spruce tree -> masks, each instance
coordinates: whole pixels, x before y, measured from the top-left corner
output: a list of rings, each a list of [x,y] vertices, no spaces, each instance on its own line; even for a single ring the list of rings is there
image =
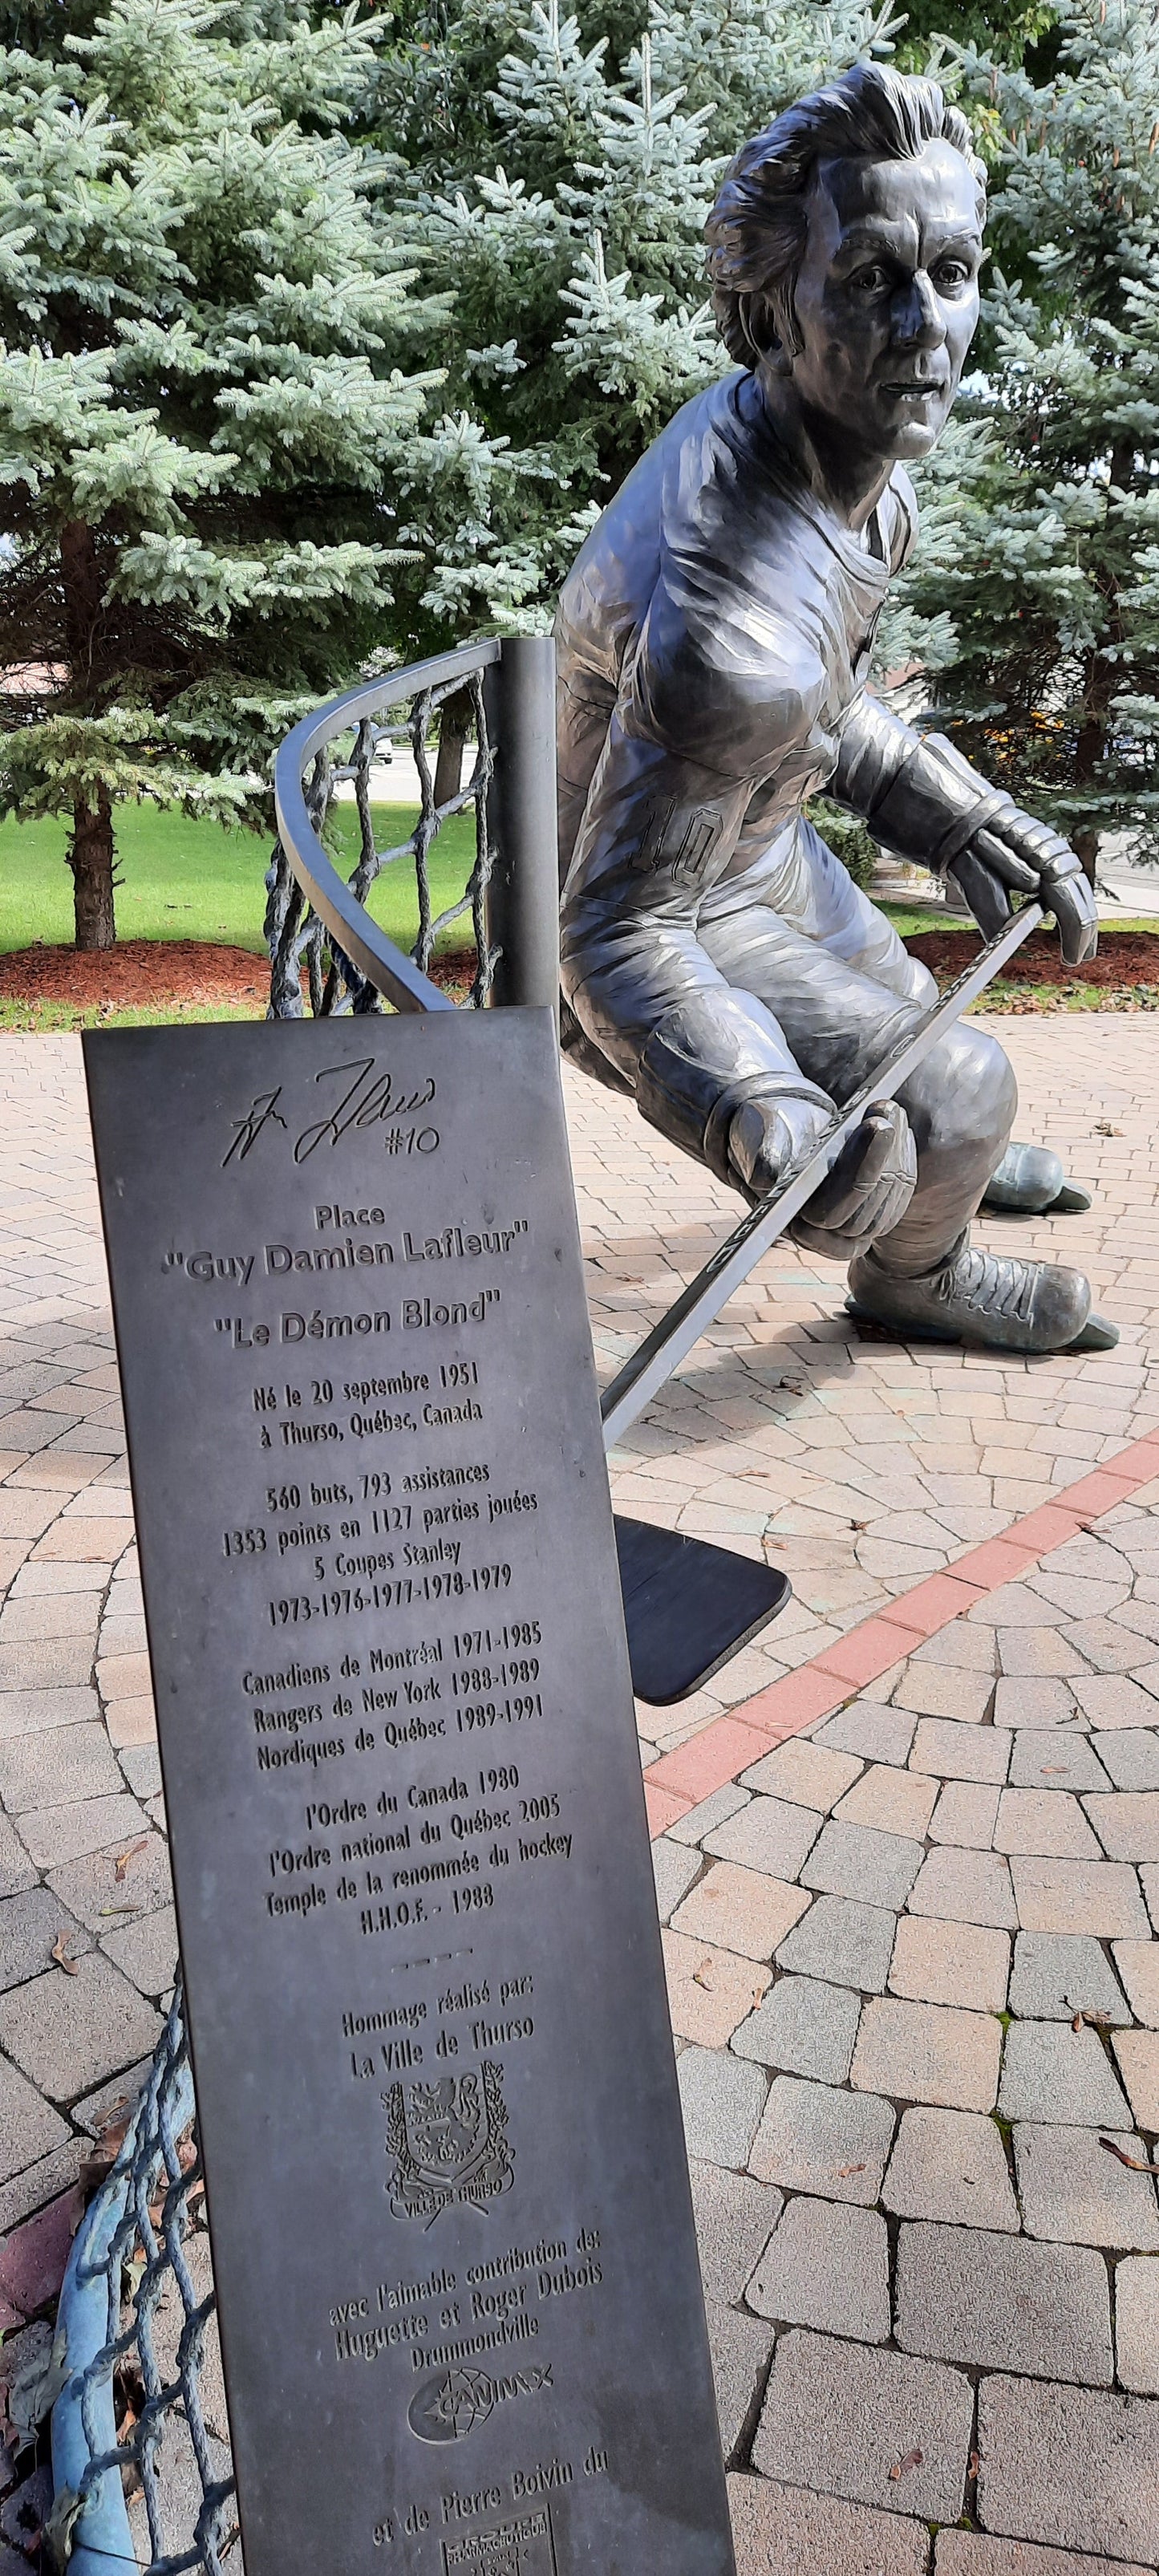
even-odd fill
[[[391,225],[444,305],[429,344],[456,406],[529,463],[518,552],[521,618],[542,621],[583,526],[680,403],[726,365],[704,296],[701,229],[721,168],[742,140],[803,91],[873,52],[925,69],[931,26],[964,40],[935,52],[974,117],[993,169],[991,290],[971,388],[921,481],[922,531],[917,558],[881,620],[876,685],[901,677],[900,704],[946,722],[985,770],[1070,831],[1090,858],[1098,829],[1155,812],[1152,740],[1159,727],[1159,528],[1148,456],[1159,399],[1159,34],[1142,0],[1010,0],[984,13],[974,0],[921,0],[913,23],[840,0],[832,9],[773,0],[583,0],[571,15],[555,0],[412,0],[381,50],[368,101],[369,123],[397,169]],[[455,571],[424,592],[431,636],[448,634],[469,603]]]
[[[1101,834],[1130,826],[1141,852],[1159,849],[1159,497],[1153,464],[1159,428],[1159,20],[1137,0],[1058,0],[1057,68],[1043,81],[970,48],[955,49],[963,96],[995,167],[990,226],[993,267],[975,380],[923,479],[923,503],[949,517],[954,542],[923,549],[904,585],[908,605],[949,616],[956,639],[937,680],[935,714],[986,773],[1069,834],[1092,873]]]
[[[890,51],[894,21],[851,0],[637,0],[585,0],[578,15],[553,0],[412,0],[380,50],[366,109],[368,127],[392,167],[391,238],[417,260],[424,287],[442,300],[427,349],[446,373],[448,404],[478,424],[478,435],[520,462],[518,536],[493,513],[489,541],[513,565],[512,621],[543,625],[588,523],[677,407],[729,365],[706,301],[702,231],[721,171],[742,140],[803,91],[869,53]],[[406,589],[426,641],[472,630],[471,569],[452,544],[441,579]]]
[[[0,463],[10,540],[0,557],[0,812],[70,815],[77,943],[100,948],[114,940],[115,802],[143,794],[223,818],[268,821],[271,751],[296,715],[355,676],[389,637],[398,571],[429,573],[439,523],[485,522],[494,467],[472,423],[447,419],[426,346],[443,317],[392,243],[381,200],[390,176],[348,129],[373,70],[380,23],[331,12],[321,27],[283,0],[113,0],[100,16],[84,6],[0,10]],[[503,612],[507,570],[489,591],[485,573],[466,610],[471,624]]]
[[[0,566],[0,812],[70,814],[78,940],[96,946],[112,939],[116,799],[143,793],[227,818],[267,820],[272,747],[300,710],[387,658],[406,659],[486,629],[542,626],[590,519],[680,402],[727,366],[704,294],[701,228],[724,162],[777,108],[864,55],[891,52],[901,22],[843,0],[584,0],[577,16],[550,0],[408,0],[386,24],[291,0],[91,0],[0,1],[0,458],[11,536]],[[980,420],[929,479],[922,567],[883,630],[883,667],[950,664],[960,698],[976,643],[961,550],[984,527],[994,480],[1017,513],[1001,434]],[[971,54],[963,69],[997,139],[1020,77]],[[1145,562],[1123,616],[1147,616]],[[1019,233],[1013,178],[1003,241]]]

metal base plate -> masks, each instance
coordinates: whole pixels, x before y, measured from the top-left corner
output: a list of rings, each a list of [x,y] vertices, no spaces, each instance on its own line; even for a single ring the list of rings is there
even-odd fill
[[[665,1706],[691,1695],[787,1605],[792,1588],[784,1572],[691,1537],[616,1514],[615,1531],[634,1693],[650,1705]]]
[[[85,1033],[188,2000],[246,2576],[307,2569],[365,2576],[735,2576],[660,1943],[552,1015],[530,1008]]]

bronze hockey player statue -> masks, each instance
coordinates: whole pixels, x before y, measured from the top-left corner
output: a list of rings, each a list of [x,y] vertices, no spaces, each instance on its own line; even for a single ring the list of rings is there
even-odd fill
[[[634,1093],[643,1116],[755,1201],[808,1153],[832,1114],[899,1045],[934,986],[801,812],[820,789],[863,817],[881,842],[946,878],[990,937],[1008,916],[1012,890],[1037,897],[1053,914],[1069,962],[1093,955],[1098,926],[1092,892],[1069,844],[980,777],[942,736],[920,736],[865,690],[872,643],[887,584],[913,545],[916,510],[904,462],[928,454],[947,419],[978,319],[985,194],[967,123],[934,83],[869,64],[795,105],[741,152],[725,179],[707,229],[718,326],[738,368],[685,407],[634,470],[591,534],[562,592],[558,621],[564,1043],[592,1073]],[[1008,1144],[1017,1096],[1010,1064],[993,1038],[959,1021],[892,1101],[871,1110],[793,1231],[811,1250],[847,1260],[854,1306],[885,1322],[1027,1353],[1110,1345],[1116,1330],[1090,1315],[1090,1286],[1076,1270],[973,1249],[969,1223],[988,1188],[1004,1206],[1082,1205],[1051,1154]]]

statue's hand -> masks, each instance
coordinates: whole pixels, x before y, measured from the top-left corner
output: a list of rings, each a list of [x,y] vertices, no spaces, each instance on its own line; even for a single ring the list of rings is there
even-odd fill
[[[905,1114],[895,1101],[873,1102],[793,1228],[795,1236],[833,1257],[893,1230],[907,1210],[917,1179],[916,1147]],[[811,1103],[782,1099],[775,1105],[749,1101],[736,1110],[729,1130],[729,1157],[753,1197],[766,1194],[814,1150],[829,1120]]]
[[[1063,956],[1069,964],[1081,964],[1097,952],[1098,918],[1094,895],[1075,851],[1051,828],[1013,807],[979,830],[954,862],[949,873],[987,939],[998,933],[1010,915],[1009,889],[1036,897],[1057,920]]]
[[[766,1102],[752,1097],[733,1112],[728,1131],[728,1160],[745,1188],[754,1198],[764,1196],[777,1187],[793,1166],[807,1160],[836,1114],[835,1105],[821,1106],[812,1101],[783,1096]]]

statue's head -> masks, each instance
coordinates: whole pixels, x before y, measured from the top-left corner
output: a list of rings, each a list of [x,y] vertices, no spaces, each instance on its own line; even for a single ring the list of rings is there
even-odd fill
[[[867,453],[891,460],[928,454],[946,421],[978,318],[986,186],[967,122],[932,79],[908,77],[878,64],[864,64],[788,109],[738,154],[724,179],[707,227],[714,306],[724,342],[738,363],[780,379],[782,392],[804,412],[836,424]]]

